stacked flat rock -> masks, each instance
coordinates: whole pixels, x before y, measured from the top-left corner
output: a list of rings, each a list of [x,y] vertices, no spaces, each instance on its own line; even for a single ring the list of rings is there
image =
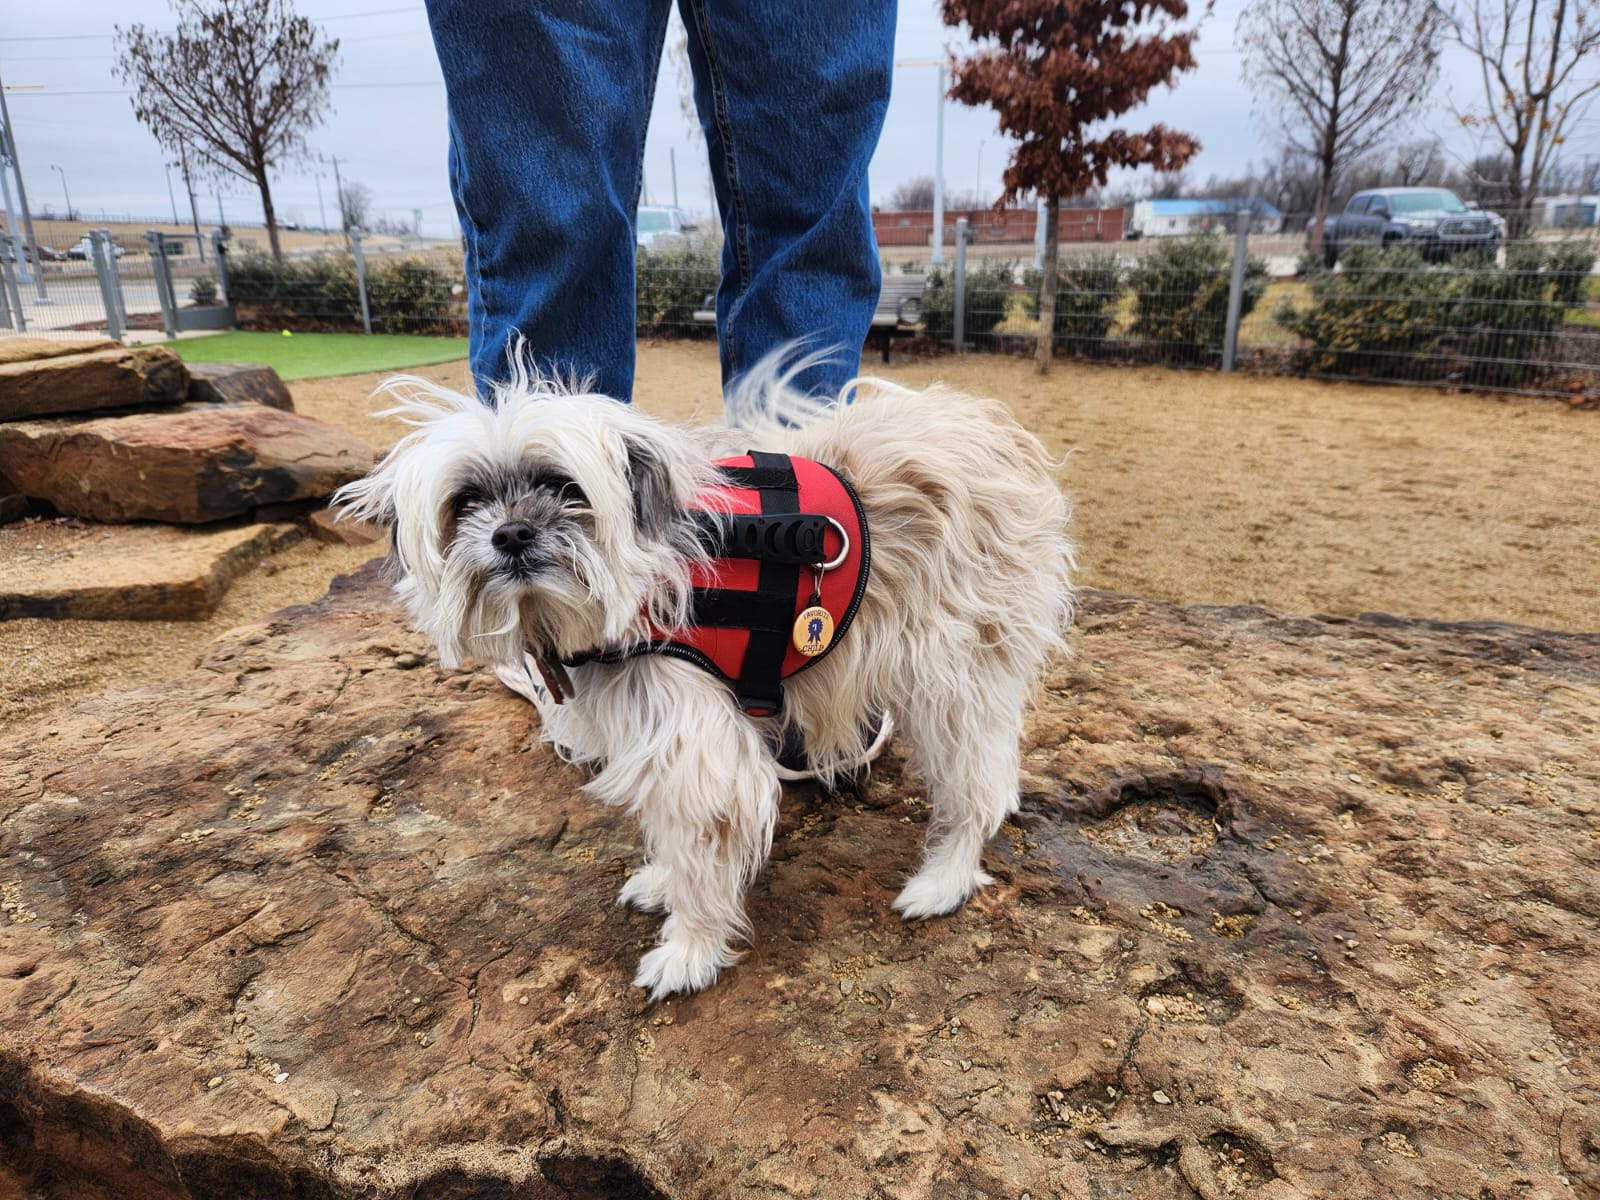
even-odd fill
[[[1291,618],[1252,608],[1188,608],[1096,593],[1085,595],[1072,660],[1054,664],[1026,725],[1022,804],[984,853],[995,883],[952,917],[907,924],[889,906],[920,853],[929,807],[893,745],[855,795],[788,790],[769,863],[749,893],[752,945],[739,963],[705,993],[649,1005],[630,979],[661,920],[613,904],[644,852],[633,820],[582,795],[583,777],[539,743],[535,711],[488,676],[437,669],[370,566],[318,603],[278,614],[217,641],[187,678],[79,703],[0,741],[0,1196],[591,1200],[780,1197],[964,1200],[981,1197],[1297,1200],[1485,1197],[1572,1200],[1600,1195],[1600,757],[1600,638],[1503,625]]]
[[[0,516],[14,522],[34,507],[76,521],[67,534],[35,535],[30,527],[0,526],[9,562],[0,575],[0,618],[19,615],[171,619],[203,617],[211,611],[234,576],[264,555],[321,526],[295,524],[310,506],[368,470],[375,458],[371,445],[335,427],[296,413],[285,385],[269,367],[233,364],[189,368],[166,347],[125,348],[114,342],[11,339],[0,343]],[[153,525],[84,534],[86,521],[120,526],[136,521],[198,527],[192,533]]]

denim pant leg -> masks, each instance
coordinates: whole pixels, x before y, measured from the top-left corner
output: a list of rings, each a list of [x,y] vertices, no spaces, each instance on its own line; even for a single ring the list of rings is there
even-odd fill
[[[493,381],[507,378],[507,341],[521,333],[538,366],[595,375],[598,390],[626,401],[631,396],[635,358],[635,221],[641,183],[643,144],[671,0],[602,0],[577,4],[553,0],[427,0],[427,10],[448,93],[451,183],[465,241],[472,371],[485,398]]]
[[[805,371],[795,382],[810,393],[834,396],[856,372],[881,287],[881,270],[871,220],[868,172],[890,98],[896,4],[891,0],[679,0],[725,236],[717,314],[724,385],[787,342],[807,338],[812,348],[840,347],[834,361]]]

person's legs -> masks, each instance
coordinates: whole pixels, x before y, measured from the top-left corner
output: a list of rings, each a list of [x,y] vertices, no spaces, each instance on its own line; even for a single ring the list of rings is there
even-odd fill
[[[598,389],[625,402],[631,396],[635,358],[635,231],[643,146],[670,0],[605,0],[601,3],[563,4],[547,0],[427,0],[428,14],[448,90],[451,183],[465,239],[472,369],[482,395],[491,381],[507,377],[507,340],[523,334],[536,363],[542,368],[596,374]]]
[[[890,98],[895,10],[894,0],[679,0],[725,234],[717,312],[724,386],[780,345],[807,338],[812,349],[840,346],[836,361],[809,368],[794,382],[807,392],[832,396],[854,375],[878,298],[881,274],[872,227],[867,173]]]

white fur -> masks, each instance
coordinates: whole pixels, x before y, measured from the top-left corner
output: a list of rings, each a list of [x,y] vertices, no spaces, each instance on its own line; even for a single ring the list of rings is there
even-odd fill
[[[770,851],[780,792],[773,753],[786,722],[799,728],[818,774],[831,779],[860,763],[862,730],[885,711],[893,717],[910,769],[926,782],[932,812],[925,859],[894,903],[908,920],[949,913],[989,880],[980,865],[982,847],[1017,804],[1021,721],[1030,688],[1072,621],[1070,515],[1042,446],[997,404],[938,386],[918,392],[877,380],[856,380],[836,407],[803,398],[788,385],[805,360],[784,367],[775,355],[732,391],[727,404],[740,433],[669,426],[575,385],[519,374],[490,408],[417,379],[392,381],[393,415],[416,426],[368,478],[344,489],[339,498],[355,516],[395,523],[401,598],[446,665],[476,657],[539,708],[545,738],[570,760],[594,769],[586,791],[638,818],[648,856],[618,901],[669,914],[634,980],[654,997],[706,987],[735,959],[730,943],[749,934],[743,895]],[[788,680],[782,717],[756,720],[741,713],[728,687],[692,664],[653,654],[572,669],[576,697],[557,706],[536,681],[523,650],[556,656],[639,643],[648,633],[643,613],[665,628],[683,622],[695,547],[677,511],[716,477],[710,461],[753,445],[825,461],[854,485],[868,516],[872,555],[870,584],[848,635],[820,663]],[[489,541],[496,526],[532,512],[542,566],[535,578],[509,578]],[[505,492],[451,520],[452,497],[474,476],[506,479]],[[547,469],[575,482],[575,489],[518,498],[515,492]]]

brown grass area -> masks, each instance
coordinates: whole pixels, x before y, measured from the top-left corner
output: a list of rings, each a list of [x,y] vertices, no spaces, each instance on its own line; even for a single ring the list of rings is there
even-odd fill
[[[1593,467],[1600,444],[1600,413],[1569,410],[1560,403],[1213,373],[1061,364],[1041,379],[1024,359],[969,356],[865,366],[913,387],[937,381],[1002,398],[1065,462],[1060,479],[1073,498],[1083,584],[1183,603],[1253,603],[1295,613],[1380,611],[1447,620],[1498,619],[1569,630],[1600,630],[1600,577],[1592,558],[1600,519],[1591,500]],[[0,622],[0,725],[100,688],[163,677],[187,669],[204,643],[229,627],[322,595],[331,576],[361,563],[375,551],[302,543],[236,583],[219,611],[205,623]],[[637,394],[642,408],[670,419],[714,419],[719,412],[716,348],[703,342],[641,345]],[[370,421],[376,375],[292,384],[297,408],[388,445],[397,431]],[[414,373],[455,386],[465,386],[465,364],[454,362]]]

